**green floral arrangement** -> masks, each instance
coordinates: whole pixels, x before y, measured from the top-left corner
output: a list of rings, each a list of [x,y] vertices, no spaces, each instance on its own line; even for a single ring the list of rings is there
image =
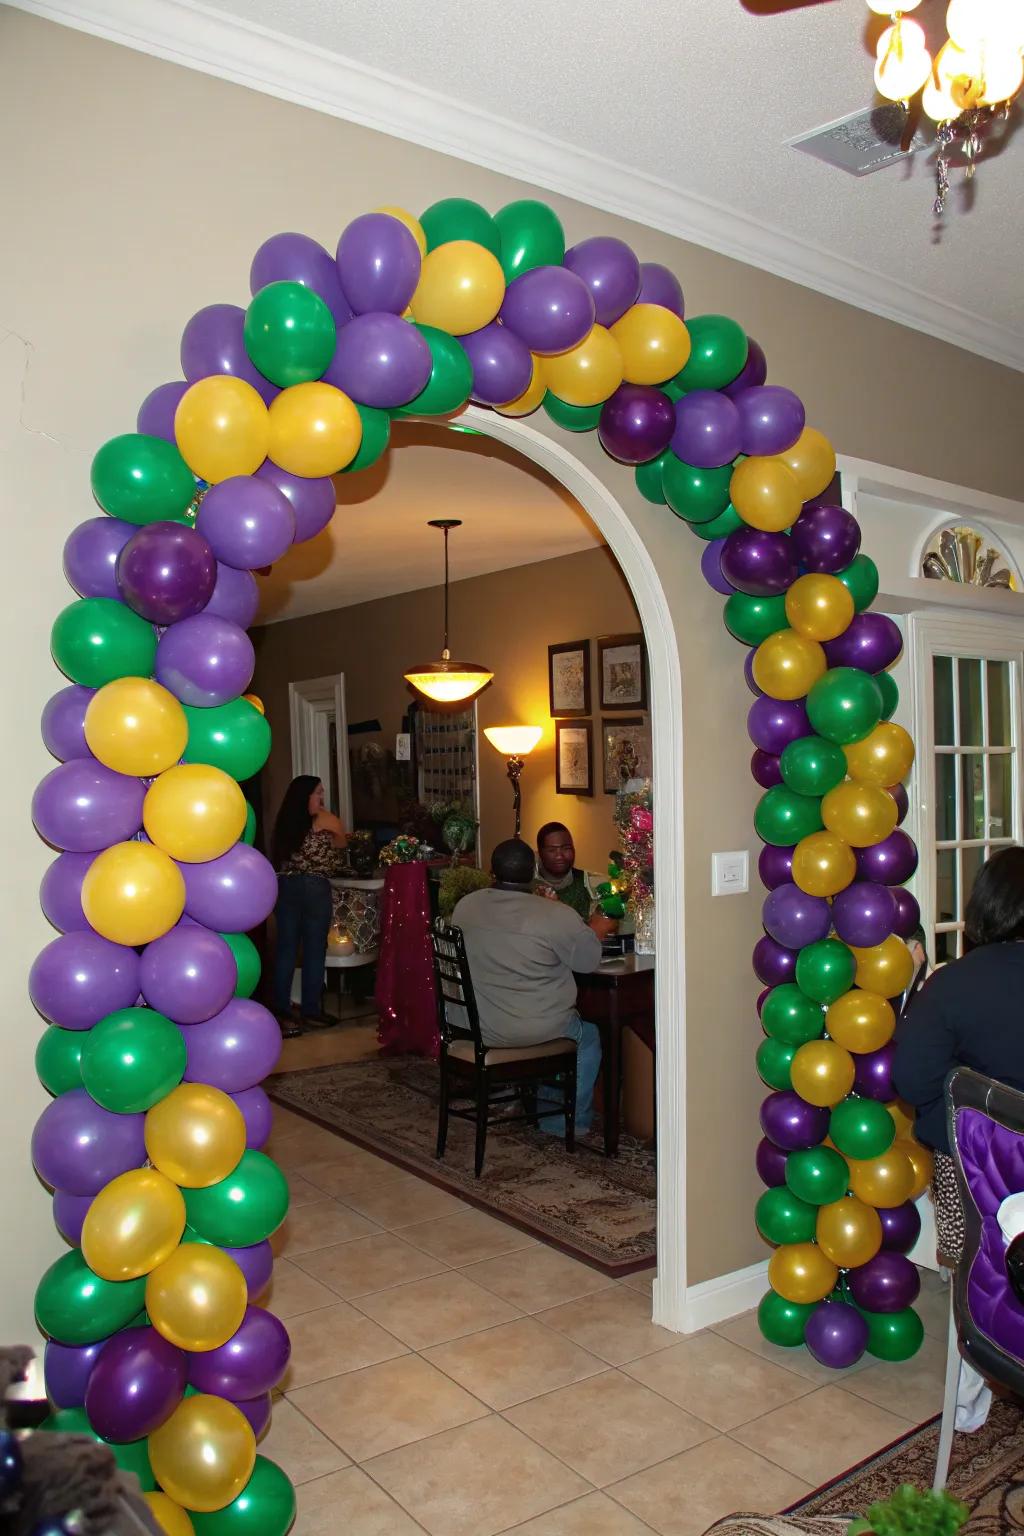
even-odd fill
[[[440,916],[447,920],[451,918],[455,907],[462,897],[480,889],[488,888],[493,882],[493,876],[487,871],[468,866],[456,866],[444,870],[440,877],[438,907]]]
[[[388,866],[395,864],[415,862],[420,856],[420,841],[417,837],[401,834],[394,838],[380,850],[379,861],[381,865]]]
[[[474,818],[462,810],[452,810],[444,817],[441,833],[444,844],[452,856],[453,863],[458,859],[459,855],[469,850],[475,842],[478,824]]]
[[[967,1505],[945,1492],[922,1491],[906,1483],[889,1499],[872,1504],[865,1516],[851,1521],[845,1536],[953,1536],[967,1520],[970,1512]]]

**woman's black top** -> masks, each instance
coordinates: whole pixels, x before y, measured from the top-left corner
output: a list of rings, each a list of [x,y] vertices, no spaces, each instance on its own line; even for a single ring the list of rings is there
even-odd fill
[[[963,1065],[1024,1091],[1024,942],[985,945],[937,971],[913,1000],[897,1027],[894,1081],[899,1096],[917,1109],[915,1133],[921,1141],[939,1151],[949,1153],[944,1095],[945,1078],[956,1065]]]

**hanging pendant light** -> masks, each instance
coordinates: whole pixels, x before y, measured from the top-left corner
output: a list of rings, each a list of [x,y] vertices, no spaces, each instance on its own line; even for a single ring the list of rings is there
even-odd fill
[[[440,659],[410,668],[403,676],[418,691],[433,701],[448,704],[468,701],[477,695],[493,677],[494,673],[476,664],[452,659],[448,645],[449,611],[449,572],[448,539],[450,530],[461,526],[461,520],[455,519],[430,520],[427,526],[442,529],[444,537],[444,647]]]

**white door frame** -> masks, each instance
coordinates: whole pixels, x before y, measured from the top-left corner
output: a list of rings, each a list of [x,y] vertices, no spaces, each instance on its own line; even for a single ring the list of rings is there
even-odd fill
[[[329,735],[326,726],[326,717],[334,715],[337,743],[336,766],[340,805],[328,807],[337,814],[348,831],[352,826],[352,802],[344,673],[289,684],[289,706],[293,776],[313,773],[330,789]]]

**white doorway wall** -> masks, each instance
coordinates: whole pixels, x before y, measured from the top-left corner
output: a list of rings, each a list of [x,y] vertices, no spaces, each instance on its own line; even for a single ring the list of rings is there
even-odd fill
[[[352,828],[352,802],[344,673],[331,676],[289,683],[289,699],[292,775],[309,774],[317,776],[324,785],[329,809],[338,815],[346,829]]]

